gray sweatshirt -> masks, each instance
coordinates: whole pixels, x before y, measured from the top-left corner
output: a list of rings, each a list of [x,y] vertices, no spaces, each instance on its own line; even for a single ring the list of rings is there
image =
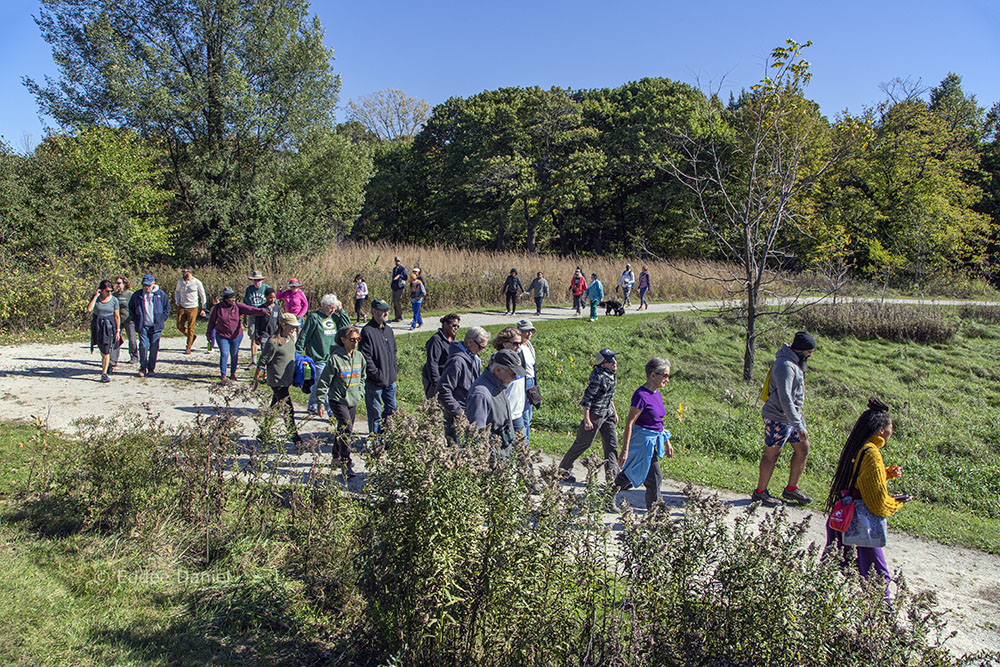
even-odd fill
[[[480,357],[471,353],[463,342],[453,341],[449,346],[447,362],[438,383],[438,401],[447,413],[454,415],[462,414],[465,410],[469,389],[479,376],[482,368],[482,363]]]
[[[804,402],[804,374],[798,355],[789,345],[784,344],[777,354],[771,370],[768,399],[762,409],[762,417],[787,424],[791,424],[801,431],[807,429],[802,414]]]

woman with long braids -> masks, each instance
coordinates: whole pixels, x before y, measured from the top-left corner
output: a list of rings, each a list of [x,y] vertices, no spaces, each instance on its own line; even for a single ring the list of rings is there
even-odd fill
[[[859,494],[867,508],[877,516],[888,517],[902,507],[909,497],[904,495],[890,495],[887,489],[887,480],[899,478],[903,472],[897,464],[886,468],[880,451],[890,439],[893,429],[888,405],[876,398],[869,398],[868,409],[863,412],[854,426],[842,451],[826,503],[827,513],[831,512],[840,496],[840,491],[850,488],[856,471],[858,470],[856,488],[851,490],[856,499]],[[881,547],[857,547],[857,564],[861,575],[867,578],[872,567],[883,577],[886,583],[886,600],[889,598],[888,584],[892,578]],[[842,544],[842,534],[827,526],[827,549],[834,543],[844,552],[844,565],[848,564],[846,551]]]

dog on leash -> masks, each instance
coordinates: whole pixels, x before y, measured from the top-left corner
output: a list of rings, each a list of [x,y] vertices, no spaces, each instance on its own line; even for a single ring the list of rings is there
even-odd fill
[[[607,316],[613,315],[620,316],[625,315],[625,309],[622,304],[622,303],[616,300],[607,300],[599,302],[599,306],[605,307]]]

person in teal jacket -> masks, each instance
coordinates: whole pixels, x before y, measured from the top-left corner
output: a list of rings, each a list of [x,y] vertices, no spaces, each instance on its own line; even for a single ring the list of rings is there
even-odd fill
[[[591,280],[586,289],[585,295],[589,302],[590,306],[590,321],[593,322],[597,320],[597,311],[598,303],[603,299],[604,295],[603,285],[600,282],[596,273],[591,273]]]

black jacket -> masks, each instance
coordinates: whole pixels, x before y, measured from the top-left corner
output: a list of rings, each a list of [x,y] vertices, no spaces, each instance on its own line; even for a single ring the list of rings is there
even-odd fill
[[[381,328],[376,325],[372,319],[362,328],[359,349],[365,359],[367,367],[367,382],[383,388],[387,387],[396,382],[398,372],[396,343],[393,330],[386,324]]]
[[[514,293],[519,294],[525,291],[522,283],[519,277],[515,275],[508,275],[503,285],[502,289],[504,293]]]
[[[440,329],[428,339],[425,345],[426,360],[422,370],[422,379],[426,400],[436,395],[439,381],[448,359],[448,353],[450,342]]]

